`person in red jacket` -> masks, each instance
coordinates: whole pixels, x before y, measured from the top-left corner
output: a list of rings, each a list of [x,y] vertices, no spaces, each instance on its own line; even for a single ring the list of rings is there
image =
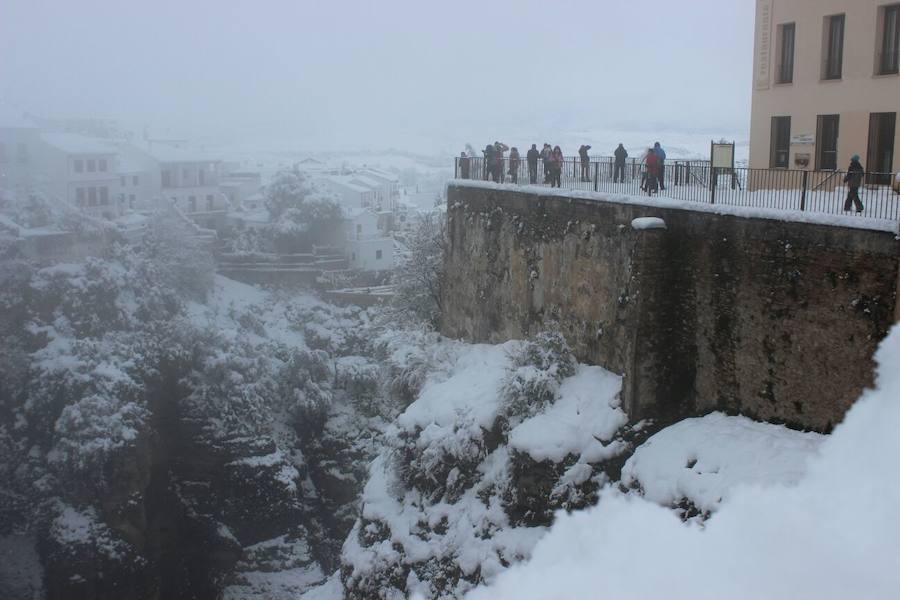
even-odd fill
[[[550,154],[550,181],[551,187],[561,187],[561,175],[564,159],[561,149],[558,145],[555,146]]]
[[[650,195],[658,192],[659,158],[651,147],[648,151],[646,158],[646,178],[645,191]]]

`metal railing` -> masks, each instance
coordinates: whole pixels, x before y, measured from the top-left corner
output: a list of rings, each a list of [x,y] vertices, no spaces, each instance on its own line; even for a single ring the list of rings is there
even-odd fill
[[[779,169],[713,168],[708,160],[667,160],[654,190],[647,187],[646,167],[638,159],[627,159],[623,166],[617,169],[614,158],[591,158],[588,163],[569,158],[563,161],[559,175],[559,187],[567,189],[633,195],[651,195],[692,202],[832,214],[843,214],[849,190],[842,171],[808,171]],[[551,185],[551,173],[540,159],[532,170],[525,158],[519,159],[517,165],[505,157],[498,175],[480,156],[464,159],[456,157],[454,177],[458,179],[476,179],[523,185]],[[900,194],[887,183],[893,181],[894,175],[867,173],[858,191],[863,208],[859,214],[864,217],[895,221],[900,220]],[[855,205],[849,209],[855,215]]]

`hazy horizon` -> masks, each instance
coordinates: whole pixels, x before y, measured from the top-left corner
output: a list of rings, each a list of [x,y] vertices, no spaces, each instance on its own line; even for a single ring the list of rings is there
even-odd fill
[[[138,6],[102,0],[62,3],[45,0],[8,0],[0,11],[0,100],[40,116],[104,117],[120,120],[127,128],[221,144],[271,144],[295,141],[304,147],[329,149],[361,147],[421,150],[507,136],[546,138],[559,131],[648,131],[731,135],[749,129],[754,2],[641,0],[617,7],[581,0],[549,8],[542,2],[490,3],[464,0],[435,4],[405,0],[378,4],[342,1],[325,4],[268,0],[251,6],[199,0],[186,5],[168,0]]]

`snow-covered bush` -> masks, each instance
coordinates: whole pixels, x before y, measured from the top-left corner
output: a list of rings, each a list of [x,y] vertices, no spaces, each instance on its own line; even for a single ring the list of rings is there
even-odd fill
[[[574,374],[576,363],[575,358],[562,335],[555,332],[542,332],[522,346],[512,358],[511,370],[503,392],[504,398],[505,412],[510,419],[525,418],[535,415],[554,402],[558,394],[560,381]]]
[[[157,217],[150,222],[138,248],[138,253],[152,264],[161,280],[161,284],[178,292],[188,299],[204,300],[212,286],[215,269],[215,265],[211,252],[179,222],[169,217]]]

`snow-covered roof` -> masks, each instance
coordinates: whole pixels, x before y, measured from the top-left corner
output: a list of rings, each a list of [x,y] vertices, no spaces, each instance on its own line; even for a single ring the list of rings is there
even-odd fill
[[[384,183],[372,178],[361,175],[356,174],[351,176],[350,175],[350,180],[355,183],[374,189],[380,189]]]
[[[44,142],[57,149],[68,154],[106,154],[111,155],[117,153],[117,148],[111,141],[83,136],[78,134],[62,133],[42,133],[41,137]]]
[[[399,179],[397,176],[382,170],[369,167],[364,168],[364,173],[370,176],[392,183],[398,183]]]
[[[154,144],[147,152],[152,158],[161,163],[181,163],[185,162],[202,163],[221,162],[221,159],[210,156],[204,151],[193,148],[185,148],[162,144]]]
[[[368,193],[372,191],[370,188],[361,186],[341,177],[332,177],[322,180],[329,184],[337,185],[355,192],[364,193]]]

